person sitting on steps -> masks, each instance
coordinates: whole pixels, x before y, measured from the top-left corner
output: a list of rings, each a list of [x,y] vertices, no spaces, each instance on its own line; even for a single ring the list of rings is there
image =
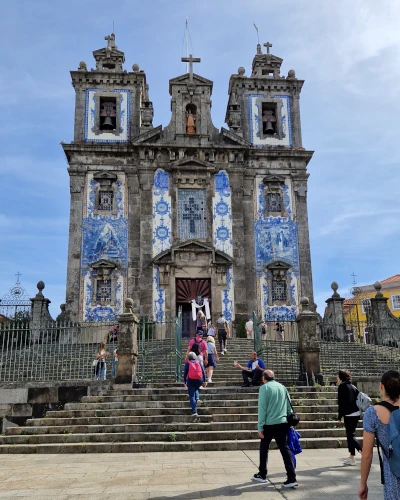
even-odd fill
[[[262,374],[266,367],[262,359],[258,357],[257,353],[254,350],[250,355],[250,359],[248,362],[246,367],[244,367],[238,363],[234,364],[235,368],[242,370],[242,377],[243,375],[244,385],[241,387],[249,387],[250,383],[249,379],[251,379],[251,385],[256,386],[260,385]]]

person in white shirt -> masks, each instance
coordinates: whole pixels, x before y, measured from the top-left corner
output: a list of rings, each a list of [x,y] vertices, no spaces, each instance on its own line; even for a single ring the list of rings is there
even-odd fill
[[[245,325],[245,328],[248,340],[249,339],[253,339],[254,326],[253,325],[253,319],[252,321],[251,317]]]

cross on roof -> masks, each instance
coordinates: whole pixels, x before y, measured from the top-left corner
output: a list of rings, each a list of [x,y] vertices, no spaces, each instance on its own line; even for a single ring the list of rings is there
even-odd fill
[[[270,50],[269,50],[273,45],[271,43],[267,42],[268,43],[264,43],[264,45],[267,49],[267,54],[271,53],[270,52]]]
[[[19,278],[22,274],[18,271],[16,274],[17,278],[17,282],[19,282]]]
[[[355,279],[357,275],[353,272],[351,275],[353,279],[353,284],[356,284],[356,279]]]
[[[193,82],[193,63],[200,63],[202,59],[198,58],[193,58],[192,54],[190,54],[189,57],[182,58],[181,61],[184,62],[188,62],[189,64],[189,81],[192,82]]]

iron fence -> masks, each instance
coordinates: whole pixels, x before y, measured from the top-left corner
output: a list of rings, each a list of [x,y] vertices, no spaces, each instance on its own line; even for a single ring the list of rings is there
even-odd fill
[[[253,312],[254,346],[254,350],[264,361],[267,367],[273,370],[277,379],[286,383],[295,383],[299,378],[300,370],[298,352],[299,346],[297,324],[294,322],[283,321],[278,318],[276,320],[268,322],[264,321]]]
[[[116,323],[90,323],[52,322],[33,325],[28,321],[12,321],[0,323],[0,382],[32,381],[77,380],[94,378],[93,363],[101,341],[106,343],[106,351],[111,354],[107,357],[107,376],[110,377],[113,359],[112,351],[117,344],[109,343],[109,331]]]
[[[335,377],[339,369],[348,369],[354,377],[370,377],[379,378],[386,371],[390,369],[400,370],[400,333],[398,328],[389,325],[374,323],[370,321],[349,321],[344,324],[331,323],[323,320],[317,327],[320,343],[320,351],[321,373],[326,377]]]

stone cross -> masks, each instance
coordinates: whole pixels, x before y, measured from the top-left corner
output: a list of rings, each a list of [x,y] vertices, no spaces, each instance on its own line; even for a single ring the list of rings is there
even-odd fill
[[[189,80],[192,84],[193,80],[193,63],[200,63],[202,59],[198,58],[193,58],[192,54],[190,54],[189,57],[185,58],[187,57],[181,59],[182,62],[188,62],[189,64]]]
[[[267,54],[271,53],[270,52],[270,50],[269,50],[273,45],[271,43],[267,42],[268,43],[264,43],[264,45],[267,49]]]
[[[351,275],[353,279],[353,285],[357,284],[356,283],[356,279],[355,279],[357,275],[353,272]]]
[[[22,274],[18,271],[16,274],[17,278],[17,282],[19,282],[19,279]]]
[[[116,48],[115,41],[115,35],[113,34],[106,36],[105,39],[107,42],[107,48]]]

